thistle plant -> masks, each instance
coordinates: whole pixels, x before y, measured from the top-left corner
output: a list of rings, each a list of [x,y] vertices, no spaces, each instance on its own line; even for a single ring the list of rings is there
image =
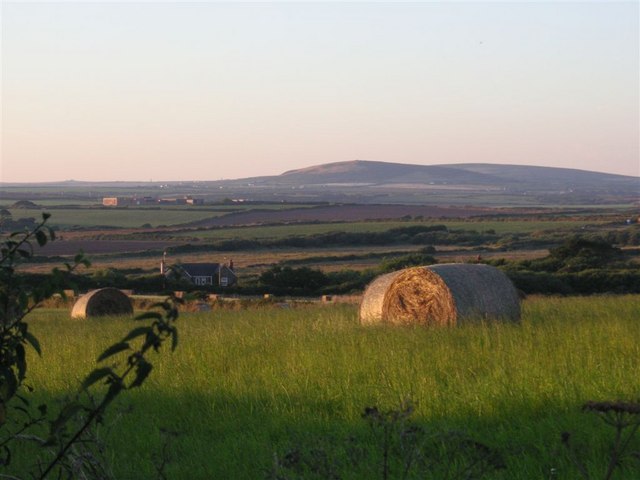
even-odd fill
[[[638,462],[640,458],[640,452],[632,450],[633,442],[640,427],[640,403],[634,402],[612,401],[589,401],[582,406],[583,411],[596,414],[603,422],[614,430],[614,437],[610,449],[609,458],[606,469],[602,477],[596,477],[605,480],[610,480],[616,471],[626,467],[627,463],[633,461]],[[585,480],[596,478],[592,476],[580,455],[578,449],[572,444],[572,435],[564,431],[561,435],[561,440],[568,453],[571,460],[578,470],[581,477]]]

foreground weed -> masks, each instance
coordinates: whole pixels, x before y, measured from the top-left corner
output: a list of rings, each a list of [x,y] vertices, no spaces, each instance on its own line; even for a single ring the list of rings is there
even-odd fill
[[[166,471],[166,467],[175,460],[172,454],[172,441],[181,434],[178,432],[164,428],[160,428],[160,434],[162,438],[162,446],[160,451],[151,455],[158,480],[169,480]]]
[[[480,479],[505,468],[502,458],[496,451],[461,432],[432,432],[410,419],[414,410],[412,404],[407,402],[398,409],[383,411],[374,406],[365,408],[362,417],[368,427],[368,435],[361,436],[353,435],[339,445],[307,447],[303,445],[296,446],[281,457],[275,456],[272,467],[265,477],[269,480],[289,480],[306,478],[333,479],[351,478],[355,474],[360,478],[387,480],[394,479],[403,480],[432,478],[442,480],[464,480]]]
[[[597,414],[603,422],[614,430],[614,438],[610,450],[609,459],[606,470],[602,477],[591,476],[579,449],[573,444],[570,433],[566,432],[562,433],[561,439],[572,461],[578,470],[581,477],[585,480],[590,480],[594,478],[601,478],[605,480],[610,480],[616,471],[630,467],[629,463],[635,462],[637,467],[640,456],[640,451],[631,451],[631,446],[640,426],[640,403],[607,401],[601,402],[589,401],[583,407],[583,411]]]

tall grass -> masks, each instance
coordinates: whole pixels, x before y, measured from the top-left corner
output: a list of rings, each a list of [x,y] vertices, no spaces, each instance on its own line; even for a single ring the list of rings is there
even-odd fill
[[[183,314],[179,320],[181,345],[174,354],[158,355],[152,375],[143,388],[122,400],[116,410],[132,405],[132,414],[111,414],[108,431],[109,452],[119,478],[155,478],[151,454],[161,448],[160,427],[180,433],[173,440],[167,478],[262,478],[274,455],[296,442],[311,443],[330,438],[336,443],[362,430],[361,412],[365,406],[395,407],[408,398],[416,404],[415,419],[435,430],[461,430],[502,452],[508,467],[498,478],[518,479],[547,478],[552,467],[560,478],[577,478],[569,461],[558,454],[560,432],[570,431],[585,441],[584,452],[594,470],[604,467],[609,432],[596,418],[580,412],[580,406],[588,400],[637,399],[640,395],[640,345],[640,296],[579,298],[536,298],[525,301],[523,319],[520,325],[475,324],[452,329],[380,327],[365,328],[358,325],[356,308],[342,305],[192,314]],[[33,315],[32,329],[42,342],[43,358],[30,357],[30,380],[38,400],[56,398],[73,391],[81,377],[93,367],[97,354],[130,328],[130,319],[114,318],[91,321],[69,320],[65,311],[38,311]]]

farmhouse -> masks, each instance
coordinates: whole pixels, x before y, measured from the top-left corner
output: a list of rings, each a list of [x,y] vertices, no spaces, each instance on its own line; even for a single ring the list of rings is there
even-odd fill
[[[184,196],[182,197],[164,197],[158,199],[158,203],[162,204],[175,205],[204,205],[204,200],[200,198],[194,198],[191,196]]]
[[[134,197],[132,201],[135,205],[151,205],[157,203],[157,199],[151,196],[144,196],[142,197]]]
[[[191,196],[185,196],[180,198],[174,197],[168,197],[158,198],[150,196],[139,196],[126,197],[120,196],[122,197],[103,197],[102,202],[103,206],[119,206],[142,205],[151,205],[155,204],[166,205],[204,205],[204,199],[200,198],[194,198]]]
[[[190,196],[186,196],[185,199],[186,203],[190,205],[202,205],[204,204],[204,200],[201,198],[194,198]]]
[[[185,198],[165,197],[163,197],[158,199],[158,203],[162,205],[184,205],[187,203]]]
[[[195,285],[202,286],[220,286],[224,287],[231,286],[237,283],[237,276],[234,271],[232,262],[229,266],[224,264],[214,263],[185,263],[172,266],[162,272],[165,276],[187,280]]]
[[[131,205],[132,201],[133,200],[129,197],[104,197],[102,202],[103,206],[122,206]]]
[[[157,202],[155,198],[150,196],[146,196],[140,197],[134,196],[132,197],[103,197],[102,202],[103,206],[119,206],[142,205],[147,205],[154,204]]]

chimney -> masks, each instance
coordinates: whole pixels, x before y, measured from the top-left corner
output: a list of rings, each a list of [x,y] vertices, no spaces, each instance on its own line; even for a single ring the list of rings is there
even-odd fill
[[[166,268],[166,250],[165,252],[164,250],[163,255],[160,265],[160,274],[163,275],[165,274]]]

